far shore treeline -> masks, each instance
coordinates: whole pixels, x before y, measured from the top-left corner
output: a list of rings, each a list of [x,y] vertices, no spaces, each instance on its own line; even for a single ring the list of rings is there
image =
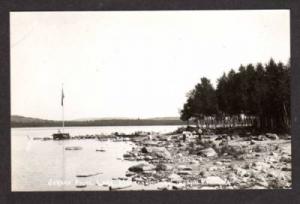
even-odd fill
[[[256,129],[270,131],[289,131],[291,126],[290,91],[290,62],[284,64],[281,62],[276,63],[272,58],[266,65],[259,63],[255,65],[249,64],[245,66],[241,65],[237,71],[231,70],[227,73],[225,73],[218,79],[216,88],[213,87],[209,79],[203,77],[199,83],[187,95],[187,100],[180,112],[180,119],[187,122],[191,121],[206,124],[215,124],[222,125],[229,123],[234,126],[235,123],[240,123],[244,121],[249,124],[253,125]]]
[[[166,125],[184,125],[185,123],[178,118],[164,119],[166,118],[159,118],[157,119],[102,119],[96,120],[74,121],[65,121],[64,125],[68,127],[73,126],[133,126]],[[59,127],[63,126],[61,121],[50,120],[46,120],[34,118],[25,117],[21,116],[12,116],[11,119],[11,127]]]

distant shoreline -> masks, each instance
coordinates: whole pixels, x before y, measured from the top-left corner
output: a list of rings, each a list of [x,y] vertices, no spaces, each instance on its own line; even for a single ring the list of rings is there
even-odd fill
[[[101,121],[89,121],[81,122],[83,121],[78,122],[72,121],[68,122],[67,120],[65,123],[65,127],[74,127],[99,126],[156,126],[175,125],[173,126],[180,125],[186,125],[186,123],[181,121],[176,121],[170,120],[172,121],[150,120],[103,120]],[[18,122],[11,122],[11,127],[13,128],[34,127],[59,127],[61,126],[61,122],[30,122],[26,123]]]
[[[79,120],[68,120],[64,122],[65,127],[69,127],[74,126],[74,127],[83,126],[135,126],[152,126],[175,125],[185,125],[186,123],[175,117],[163,117],[161,118],[136,119],[121,119],[119,118],[105,119],[83,120],[77,121]],[[62,126],[62,121],[54,120],[48,120],[36,118],[26,117],[22,116],[12,115],[11,118],[11,128],[26,127],[58,127]]]

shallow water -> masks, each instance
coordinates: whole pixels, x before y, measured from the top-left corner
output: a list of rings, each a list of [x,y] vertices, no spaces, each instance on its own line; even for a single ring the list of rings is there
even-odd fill
[[[131,150],[134,144],[130,142],[125,142],[99,141],[95,139],[54,141],[52,140],[47,141],[33,140],[34,137],[51,137],[52,133],[56,132],[58,128],[12,128],[11,151],[12,164],[11,168],[12,178],[12,191],[53,191],[94,190],[108,190],[107,186],[102,184],[109,184],[119,182],[111,179],[121,177],[125,177],[126,170],[130,167],[138,162],[124,161],[122,155],[127,151]],[[178,126],[119,126],[115,127],[68,127],[65,131],[70,133],[71,136],[91,134],[108,134],[115,132],[131,133],[137,131],[152,131],[164,133],[175,130]],[[80,150],[65,150],[65,147],[78,146],[83,148]],[[99,174],[94,176],[82,178],[75,176],[81,174]],[[134,184],[130,189],[145,189],[142,187]],[[97,152],[96,149],[104,149],[106,152]],[[87,186],[83,188],[75,187],[83,184]]]

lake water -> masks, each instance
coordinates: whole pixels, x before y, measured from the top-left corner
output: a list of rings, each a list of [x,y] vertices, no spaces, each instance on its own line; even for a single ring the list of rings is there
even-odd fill
[[[108,186],[103,186],[103,184],[109,184],[112,182],[118,182],[112,179],[125,176],[126,171],[130,167],[138,162],[133,161],[125,161],[122,159],[125,152],[131,150],[134,145],[132,142],[123,142],[99,141],[95,139],[54,141],[52,140],[45,141],[39,140],[33,140],[34,137],[49,137],[59,129],[55,127],[44,128],[12,128],[11,135],[11,155],[12,191],[63,191],[86,190],[108,190]],[[93,134],[109,134],[115,132],[120,132],[128,134],[138,131],[157,132],[164,133],[176,130],[180,126],[115,126],[113,127],[68,127],[64,130],[70,133],[71,136]],[[78,146],[82,148],[81,150],[71,151],[65,150],[65,147]],[[99,174],[94,176],[86,178],[75,177],[80,174]],[[145,189],[135,184],[129,190]],[[75,186],[86,184],[86,188],[79,188]],[[95,151],[102,148],[105,152]]]

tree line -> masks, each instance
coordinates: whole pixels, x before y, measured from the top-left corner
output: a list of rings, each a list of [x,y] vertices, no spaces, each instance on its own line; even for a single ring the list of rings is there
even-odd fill
[[[183,124],[185,123],[178,119],[179,120],[161,120],[141,119],[113,119],[109,120],[104,120],[82,121],[65,121],[65,125],[66,127],[77,126],[147,126],[166,125],[185,125]],[[42,121],[35,121],[23,122],[11,121],[11,127],[61,127],[62,123],[61,121],[52,121],[44,120],[46,121],[40,120]]]
[[[225,73],[218,79],[216,88],[213,87],[209,79],[203,77],[197,85],[187,95],[187,100],[180,112],[180,119],[184,121],[207,121],[207,118],[216,123],[220,122],[224,124],[228,121],[234,124],[238,121],[247,122],[252,125],[261,130],[287,131],[291,128],[290,97],[290,62],[284,65],[281,61],[277,63],[272,59],[266,64],[259,63],[254,66],[253,64],[241,65],[237,71],[231,70],[227,73]]]

